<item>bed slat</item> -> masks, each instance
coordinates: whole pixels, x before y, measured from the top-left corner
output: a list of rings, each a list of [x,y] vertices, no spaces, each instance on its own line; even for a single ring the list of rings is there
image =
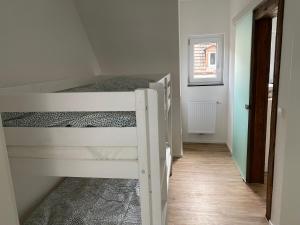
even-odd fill
[[[126,160],[111,161],[83,160],[62,160],[40,159],[18,159],[14,158],[10,159],[10,163],[13,174],[20,174],[38,176],[46,176],[69,177],[78,177],[101,178],[138,179],[138,165],[137,161],[133,160]]]
[[[49,128],[27,128],[22,127],[18,128],[4,128],[6,138],[6,142],[8,146],[58,146],[73,147],[88,146],[93,147],[100,146],[107,147],[112,146],[116,147],[120,146],[124,147],[133,146],[137,146],[137,132],[135,127],[117,128]]]
[[[52,147],[38,146],[8,146],[7,150],[9,158],[25,158],[48,159],[85,160],[137,160],[137,147],[56,147],[50,146]]]
[[[84,112],[93,111],[135,111],[135,96],[134,92],[101,92],[97,93],[43,93],[33,94],[35,93],[27,94],[0,94],[0,112],[67,112],[86,111]]]

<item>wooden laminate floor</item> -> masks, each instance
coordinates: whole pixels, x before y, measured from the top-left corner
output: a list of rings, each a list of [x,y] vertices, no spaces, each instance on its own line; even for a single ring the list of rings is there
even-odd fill
[[[248,186],[243,182],[237,169],[226,146],[220,145],[186,144],[184,147],[184,158],[177,160],[173,166],[173,175],[170,181],[169,206],[168,210],[169,214],[168,225],[266,225],[268,224],[265,218],[265,197],[266,189],[265,185],[256,185]]]

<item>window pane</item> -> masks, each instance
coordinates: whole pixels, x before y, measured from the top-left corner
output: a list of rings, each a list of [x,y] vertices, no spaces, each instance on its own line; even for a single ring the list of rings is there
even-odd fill
[[[215,59],[216,53],[211,53],[210,56],[209,61],[210,59],[210,61],[209,65],[212,66],[216,65],[216,57]]]
[[[217,43],[213,42],[204,42],[202,43],[194,44],[193,49],[194,62],[193,69],[194,78],[198,78],[216,76],[216,64]]]

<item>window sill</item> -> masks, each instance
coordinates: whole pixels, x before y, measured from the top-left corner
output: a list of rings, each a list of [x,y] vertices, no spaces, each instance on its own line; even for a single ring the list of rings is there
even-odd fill
[[[214,83],[208,84],[210,83],[206,84],[198,84],[194,83],[196,84],[188,84],[188,87],[193,87],[208,86],[224,86],[224,83]]]

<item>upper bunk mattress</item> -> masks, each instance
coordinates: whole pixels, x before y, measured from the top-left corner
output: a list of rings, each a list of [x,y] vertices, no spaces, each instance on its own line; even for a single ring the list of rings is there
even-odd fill
[[[139,196],[139,184],[137,180],[100,179],[76,178],[66,178],[40,205],[28,218],[23,225],[107,225],[141,225],[141,218]]]
[[[15,112],[11,113],[3,112],[1,114],[4,127],[82,127],[136,127],[136,119],[135,112],[27,112],[29,113]],[[60,92],[122,92],[133,91],[139,88],[149,88],[149,84],[152,80],[138,78],[118,77],[116,78],[109,79],[93,84],[74,88],[62,91]]]

